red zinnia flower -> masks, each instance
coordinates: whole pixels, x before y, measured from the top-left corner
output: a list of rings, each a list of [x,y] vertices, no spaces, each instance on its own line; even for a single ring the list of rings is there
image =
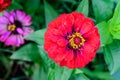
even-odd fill
[[[0,13],[2,11],[9,6],[12,0],[0,0]]]
[[[53,60],[61,65],[59,66],[66,66],[70,68],[82,68],[92,60],[95,56],[96,52],[98,49],[100,45],[100,37],[98,33],[98,30],[94,25],[93,21],[89,18],[85,18],[83,14],[81,13],[75,12],[73,12],[69,14],[63,14],[61,15],[50,23],[48,26],[48,28],[45,34],[45,39],[44,48],[47,52],[49,57],[53,59],[55,59]]]

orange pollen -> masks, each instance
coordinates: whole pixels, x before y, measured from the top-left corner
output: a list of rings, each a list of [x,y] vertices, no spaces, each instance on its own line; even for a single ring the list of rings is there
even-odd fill
[[[10,31],[15,31],[16,27],[16,25],[12,24],[13,25],[9,25],[7,29]]]
[[[78,49],[80,47],[84,45],[85,40],[79,32],[77,32],[73,33],[70,37],[69,35],[69,42],[70,46],[74,49]]]

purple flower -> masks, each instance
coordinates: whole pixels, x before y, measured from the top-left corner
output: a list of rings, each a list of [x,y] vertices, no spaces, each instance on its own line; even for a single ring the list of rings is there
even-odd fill
[[[10,45],[19,47],[21,44],[24,44],[24,39],[23,37],[33,32],[33,29],[29,28],[28,25],[29,27],[32,23],[31,20],[31,16],[27,15],[26,14],[25,12],[18,10],[14,11],[10,11],[8,14],[8,12],[4,12],[4,15],[2,16],[0,16],[0,41],[3,42],[8,46],[10,46]]]

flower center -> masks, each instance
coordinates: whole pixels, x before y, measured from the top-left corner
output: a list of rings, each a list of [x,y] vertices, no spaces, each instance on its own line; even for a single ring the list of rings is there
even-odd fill
[[[16,27],[16,25],[14,24],[12,24],[8,26],[8,30],[11,31],[15,31]]]
[[[70,46],[74,49],[78,49],[80,47],[84,45],[85,40],[80,33],[76,32],[74,33],[70,36],[69,41]]]

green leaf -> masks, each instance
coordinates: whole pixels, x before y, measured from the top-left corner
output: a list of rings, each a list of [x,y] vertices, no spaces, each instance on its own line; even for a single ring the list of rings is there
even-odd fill
[[[110,25],[109,23],[110,29],[110,30],[112,34],[115,39],[120,39],[120,16],[119,18],[120,14],[120,0],[116,7],[114,13],[113,18],[109,21]]]
[[[120,24],[120,16],[119,18],[120,14],[120,0],[116,7],[112,18],[111,21],[112,25],[110,26],[113,26],[117,24]]]
[[[78,2],[74,0],[58,0],[61,2],[68,2],[74,4],[76,4]]]
[[[120,59],[119,61],[120,53],[120,41],[118,40],[114,40],[112,43],[107,46],[104,47],[104,58],[109,68],[111,74],[113,74],[118,70],[120,69],[120,65],[117,64],[120,64]]]
[[[86,74],[86,75],[91,77],[92,79],[90,80],[97,79],[95,78],[102,80],[113,80],[113,78],[111,77],[109,72],[105,71],[101,71],[97,70],[99,71],[96,70],[92,71],[94,70],[91,71],[90,69],[84,68],[80,70],[83,70],[84,74]]]
[[[58,13],[54,10],[56,9],[52,9],[54,8],[48,3],[44,0],[44,5],[45,11],[45,15],[46,27],[47,27],[49,22],[56,18],[58,15]]]
[[[68,80],[71,75],[73,70],[69,69],[65,67],[61,67],[57,65],[54,67],[56,68],[51,70],[53,71],[50,71],[48,75],[49,75],[47,80]]]
[[[40,60],[39,50],[37,45],[35,44],[28,44],[22,47],[18,50],[14,52],[12,56],[10,57],[11,59],[22,60],[28,61],[39,62]]]
[[[54,65],[55,63],[50,59],[45,51],[44,52],[43,46],[37,46],[39,47],[39,51],[41,58],[42,61],[46,67],[54,67]]]
[[[120,25],[115,25],[117,26],[112,27],[112,29],[110,29],[111,33],[112,34],[114,39],[119,39],[120,41]]]
[[[118,71],[113,74],[112,73],[112,77],[116,80],[120,80],[120,68]]]
[[[112,15],[113,10],[112,12],[113,7],[113,3],[109,0],[92,0],[92,5],[94,14],[97,21],[98,22],[100,22],[104,20],[108,20]]]
[[[57,79],[61,78],[61,80],[68,80],[71,75],[72,71],[72,70],[65,67],[56,66],[55,69],[56,70],[55,75],[55,80],[59,80]]]
[[[42,66],[38,65],[35,65],[34,70],[33,68],[33,72],[32,79],[35,80],[47,80],[47,76],[48,72],[46,68]]]
[[[96,25],[98,29],[100,35],[101,45],[101,46],[105,46],[106,44],[110,44],[112,41],[112,37],[110,32],[109,29],[107,22],[104,21]]]
[[[40,1],[41,0],[26,0],[25,5],[26,12],[30,14],[31,13],[33,13],[37,11],[37,10],[40,6],[39,7]],[[29,7],[28,8],[28,6],[29,6]]]
[[[112,53],[109,47],[110,46],[106,46],[102,49],[104,49],[104,57],[105,61],[108,66],[109,70],[112,69],[114,62],[113,63],[113,58]]]
[[[19,9],[23,9],[23,6],[18,3],[14,1],[13,3],[12,1],[12,3],[7,9],[10,11],[14,9],[15,10]]]
[[[74,69],[74,72],[72,73],[76,74],[83,73],[83,71],[79,69]]]
[[[55,80],[55,70],[51,68],[50,67],[48,75],[47,80]]]
[[[100,79],[101,80],[114,80],[111,76],[109,72],[96,71],[95,73],[94,71],[95,77],[96,77]]]
[[[39,44],[43,44],[44,42],[44,34],[46,30],[47,29],[43,29],[41,30],[35,31],[35,32],[25,37],[25,39],[27,39],[35,42]]]
[[[91,80],[87,78],[88,77],[83,74],[74,74],[76,75],[72,75],[69,80]]]
[[[79,5],[77,9],[75,10],[78,12],[82,12],[84,14],[86,15],[84,16],[88,16],[89,8],[89,0],[82,0]]]
[[[110,0],[116,3],[118,3],[120,1],[118,0]]]

